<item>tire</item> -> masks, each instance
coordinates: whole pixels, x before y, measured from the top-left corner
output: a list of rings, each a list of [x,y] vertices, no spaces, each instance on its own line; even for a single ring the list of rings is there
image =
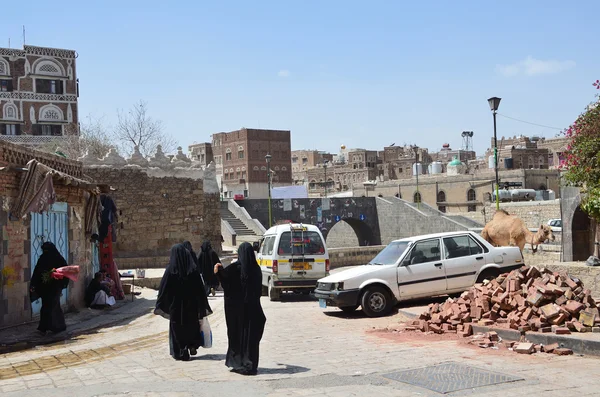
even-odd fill
[[[273,280],[271,279],[269,279],[268,292],[268,294],[270,301],[279,301],[281,292],[278,289],[274,288]]]
[[[340,307],[340,308],[343,312],[348,314],[353,313],[355,312],[358,307],[358,305],[354,306],[352,306]]]
[[[485,269],[478,277],[476,283],[482,283],[486,279],[490,281],[498,277],[500,273],[498,270],[492,269]]]
[[[268,287],[263,285],[262,287],[262,291],[261,296],[268,296]]]
[[[361,298],[361,306],[364,313],[369,317],[382,317],[390,313],[393,307],[393,302],[389,292],[384,288],[380,286],[371,286],[366,289]]]

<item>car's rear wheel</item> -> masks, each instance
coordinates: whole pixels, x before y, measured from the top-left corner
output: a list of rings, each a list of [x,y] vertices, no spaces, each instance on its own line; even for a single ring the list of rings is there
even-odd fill
[[[361,306],[364,313],[369,317],[381,317],[387,315],[393,307],[393,302],[390,293],[384,288],[380,286],[371,286],[366,289],[361,298]]]
[[[351,313],[355,312],[358,307],[358,305],[354,306],[350,306],[340,307],[341,310],[346,313]]]
[[[275,288],[274,284],[272,279],[269,280],[268,289],[268,294],[270,301],[276,301],[280,300],[280,290]]]
[[[483,283],[484,280],[488,280],[490,281],[496,278],[500,275],[500,271],[495,269],[487,269],[480,273],[480,274],[477,279],[477,283]]]

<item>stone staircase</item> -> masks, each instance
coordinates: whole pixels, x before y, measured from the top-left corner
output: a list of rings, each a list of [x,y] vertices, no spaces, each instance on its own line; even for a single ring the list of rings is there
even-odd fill
[[[428,216],[441,216],[445,218],[449,219],[460,224],[466,228],[471,229],[483,228],[483,225],[478,222],[474,220],[461,215],[449,213],[443,213],[438,210],[427,204],[422,202],[420,204],[407,202],[409,206],[419,210],[423,213]]]
[[[257,241],[260,237],[255,232],[251,230],[226,207],[222,206],[220,210],[221,219],[228,223],[231,227],[236,233],[238,241],[246,241],[250,242]]]

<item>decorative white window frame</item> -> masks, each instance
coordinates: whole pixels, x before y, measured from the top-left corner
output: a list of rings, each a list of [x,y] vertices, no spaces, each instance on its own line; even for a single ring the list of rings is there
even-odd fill
[[[262,166],[261,169],[262,171],[266,171],[267,169],[267,167],[266,166]]]
[[[280,169],[283,171],[287,171],[287,167],[285,166],[284,166]]]
[[[238,166],[236,169],[236,172],[240,172],[241,170],[240,166],[239,168]]]
[[[0,65],[4,66],[0,71],[3,70],[3,72],[0,72],[0,76],[11,76],[10,71],[10,67],[7,61],[2,58],[0,58]]]
[[[246,171],[246,167],[242,167],[241,170],[242,171]]]
[[[62,64],[52,59],[45,58],[41,58],[34,62],[32,69],[34,75],[43,76],[66,78],[67,75]],[[50,72],[39,70],[46,65],[54,67],[58,71],[54,72]]]
[[[232,152],[230,148],[227,148],[225,151],[225,153],[231,153]]]
[[[277,171],[281,170],[280,169],[279,166],[275,166],[274,170]]]
[[[234,169],[232,168],[230,168],[229,172],[232,173],[234,172]]]
[[[52,104],[47,104],[49,105],[42,106],[39,111],[38,116],[38,122],[65,122],[65,119],[63,111],[57,106]],[[57,114],[59,118],[58,119],[54,118],[49,118],[45,117],[48,111],[55,111]]]
[[[244,147],[242,146],[238,146],[238,151],[244,151]]]
[[[259,166],[254,166],[253,169],[253,171],[259,171],[260,170]]]
[[[17,121],[19,120],[18,113],[18,109],[17,107],[14,103],[8,102],[4,104],[2,113],[4,121],[5,120],[13,120]],[[9,109],[12,109],[14,113],[14,116],[10,116],[9,113]]]

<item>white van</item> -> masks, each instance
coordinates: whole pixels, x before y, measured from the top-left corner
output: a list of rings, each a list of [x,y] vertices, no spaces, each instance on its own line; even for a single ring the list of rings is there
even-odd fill
[[[279,300],[281,292],[286,291],[310,293],[315,289],[318,280],[329,275],[330,268],[328,251],[322,234],[318,227],[312,225],[296,224],[292,223],[284,225],[277,225],[267,230],[262,238],[254,247],[257,252],[257,259],[262,271],[262,278],[263,290],[266,290],[271,301]]]

